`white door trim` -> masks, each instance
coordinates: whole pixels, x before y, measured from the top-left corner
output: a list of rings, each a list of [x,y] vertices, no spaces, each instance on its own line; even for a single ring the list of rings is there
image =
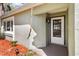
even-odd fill
[[[51,43],[60,44],[60,45],[64,45],[64,16],[60,17],[51,18]],[[61,19],[61,37],[53,37],[53,26],[52,23],[53,25],[53,20],[58,20],[56,19]]]

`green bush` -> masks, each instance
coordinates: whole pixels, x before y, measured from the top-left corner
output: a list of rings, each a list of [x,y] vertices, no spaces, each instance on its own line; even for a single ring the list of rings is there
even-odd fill
[[[4,33],[0,33],[0,39],[5,39],[5,34]]]

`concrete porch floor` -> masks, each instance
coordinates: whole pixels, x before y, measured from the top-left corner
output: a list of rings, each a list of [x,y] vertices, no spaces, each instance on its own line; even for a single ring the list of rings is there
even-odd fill
[[[68,52],[67,47],[62,46],[54,44],[50,44],[49,46],[42,48],[48,57],[49,56],[68,56]]]

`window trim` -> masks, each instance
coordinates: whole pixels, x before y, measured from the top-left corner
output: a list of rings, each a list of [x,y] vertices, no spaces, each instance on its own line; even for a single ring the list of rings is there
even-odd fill
[[[7,31],[7,23],[6,26],[6,31],[3,32],[6,33],[13,34],[14,32],[14,16],[11,17],[9,17],[2,20],[2,26],[4,26],[4,22],[8,23],[7,22],[7,21],[13,21],[13,31],[11,31],[11,27],[10,27],[10,31]],[[11,26],[11,22],[10,22],[10,26]]]

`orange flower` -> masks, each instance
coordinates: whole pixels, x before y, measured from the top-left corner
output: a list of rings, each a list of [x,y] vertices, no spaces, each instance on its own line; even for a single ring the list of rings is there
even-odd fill
[[[20,52],[23,53],[27,53],[28,52],[28,48],[24,47],[23,45],[17,44],[16,46],[17,50],[18,48]]]
[[[18,44],[17,43],[15,47],[12,46],[11,42],[5,39],[6,40],[0,40],[0,56],[16,56],[17,54],[16,53],[16,49],[18,49],[19,53],[26,54],[28,52],[28,48],[27,48],[22,45]]]

